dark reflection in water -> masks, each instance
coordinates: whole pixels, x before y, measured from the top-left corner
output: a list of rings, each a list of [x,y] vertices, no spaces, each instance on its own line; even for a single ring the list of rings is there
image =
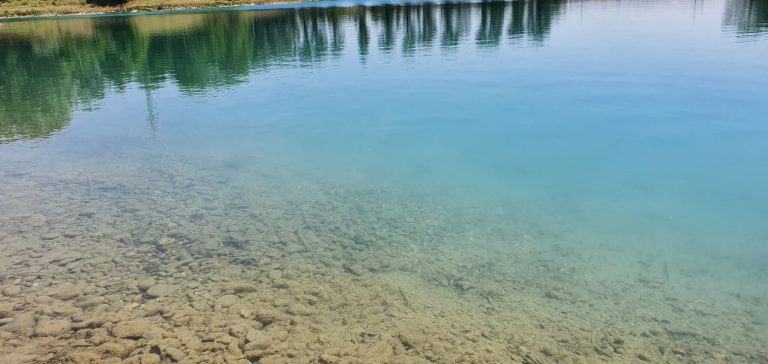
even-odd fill
[[[423,53],[431,53],[436,46],[447,52],[467,45],[492,50],[504,44],[515,43],[535,46],[545,44],[551,29],[568,7],[568,0],[425,4],[391,4],[367,7],[327,8],[306,8],[260,11],[238,11],[163,15],[28,21],[2,24],[0,28],[0,143],[46,138],[68,126],[74,110],[98,107],[97,103],[113,90],[119,92],[135,82],[146,91],[149,123],[155,129],[158,118],[154,112],[153,91],[172,80],[185,95],[245,82],[250,74],[275,68],[316,66],[356,51],[359,62],[366,63],[372,51],[408,57]],[[761,34],[768,29],[768,0],[728,0],[723,17],[724,27],[741,34]]]
[[[725,27],[729,27],[735,30],[738,34],[745,35],[756,35],[764,33],[768,31],[768,1],[764,0],[728,0],[723,19],[723,23]]]
[[[401,52],[405,57],[434,46],[448,49],[473,40],[479,46],[496,47],[506,40],[539,43],[545,40],[565,1],[552,1],[385,5],[372,7],[330,8],[312,8],[243,12],[224,12],[21,22],[4,24],[0,31],[0,142],[46,138],[67,126],[76,107],[87,108],[104,97],[111,88],[120,91],[134,81],[147,90],[148,106],[152,106],[150,93],[168,80],[175,82],[184,93],[194,93],[213,88],[240,83],[252,72],[277,67],[300,67],[316,65],[327,59],[340,56],[348,43],[357,45],[360,62],[365,62],[373,46],[385,52]],[[345,29],[352,29],[350,33],[356,40],[345,39]]]

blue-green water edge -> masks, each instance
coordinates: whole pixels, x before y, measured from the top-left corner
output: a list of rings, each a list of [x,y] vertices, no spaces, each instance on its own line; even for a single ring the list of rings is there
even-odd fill
[[[113,17],[84,17],[0,23],[0,252],[1,358],[80,360],[91,353],[101,360],[156,356],[170,361],[177,348],[192,362],[243,360],[250,362],[332,362],[329,357],[367,362],[638,362],[768,362],[763,344],[768,336],[768,90],[768,3],[755,0],[697,1],[527,1],[459,3],[347,3]],[[219,331],[240,341],[238,349],[199,346],[180,339],[183,327],[204,344]],[[157,337],[121,335],[121,322],[150,321],[166,330]],[[78,303],[95,297],[104,300],[102,310],[120,319],[78,327],[94,306]],[[194,308],[193,319],[175,321],[172,314],[145,315],[140,307],[157,304],[173,312]],[[259,346],[233,332],[230,325],[245,325],[269,343]],[[121,353],[99,351],[101,330],[127,348]],[[147,293],[155,283],[176,288],[167,294]],[[348,338],[348,330],[369,330],[365,340]],[[347,306],[340,292],[348,292],[361,306]],[[266,306],[277,312],[268,320],[258,313]],[[76,286],[72,298],[57,290]],[[65,327],[49,335],[51,321]],[[79,338],[88,343],[70,349]],[[223,289],[237,283],[249,288]]]

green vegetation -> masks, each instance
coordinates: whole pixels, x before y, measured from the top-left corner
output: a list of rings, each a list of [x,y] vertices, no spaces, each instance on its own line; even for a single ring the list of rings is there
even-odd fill
[[[274,2],[277,0],[0,0],[0,17],[21,17],[92,13],[114,13],[140,11],[166,10],[173,9],[214,7],[259,4]]]
[[[357,42],[362,63],[373,46],[390,53],[398,45],[405,54],[414,53],[417,49],[434,45],[449,48],[471,35],[470,13],[478,8],[482,14],[481,29],[475,37],[476,44],[486,47],[500,44],[504,37],[537,43],[545,38],[562,1],[531,2],[431,5],[389,5],[380,7],[312,8],[251,12],[192,13],[145,16],[26,21],[5,23],[0,30],[0,141],[44,138],[66,127],[75,108],[91,108],[111,90],[119,92],[134,83],[147,90],[158,88],[163,82],[173,82],[185,93],[189,94],[240,83],[251,73],[276,67],[304,67],[314,65],[339,55],[346,44],[343,29],[346,25],[361,28]],[[371,28],[378,29],[380,37],[372,38]]]
[[[433,4],[410,4],[370,7],[289,9],[264,11],[169,14],[164,15],[21,21],[0,24],[0,141],[44,138],[67,126],[75,109],[93,107],[111,91],[120,92],[133,83],[149,92],[166,82],[174,82],[183,93],[190,94],[241,83],[252,73],[277,67],[304,67],[314,65],[339,55],[349,40],[344,37],[344,27],[357,26],[356,44],[361,62],[365,62],[371,48],[375,47],[384,52],[401,51],[404,55],[413,54],[423,47],[439,46],[448,50],[470,37],[480,47],[496,47],[504,41],[539,43],[545,41],[556,17],[563,11],[566,0]],[[761,1],[731,0],[724,24],[738,27],[743,32],[765,30],[768,17],[766,3]],[[469,19],[472,12],[478,12],[480,21],[473,25]]]
[[[738,32],[743,35],[751,35],[760,33],[768,28],[768,1],[762,0],[729,0],[727,4],[726,11],[723,22],[727,26],[734,28]]]

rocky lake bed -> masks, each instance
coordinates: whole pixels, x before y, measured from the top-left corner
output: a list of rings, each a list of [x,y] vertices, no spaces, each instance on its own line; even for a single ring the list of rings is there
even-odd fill
[[[652,254],[639,261],[619,261],[607,246],[603,255],[581,252],[555,232],[507,223],[487,211],[453,210],[435,201],[387,191],[320,184],[295,175],[238,174],[231,176],[217,170],[218,160],[196,166],[159,159],[155,162],[125,162],[118,171],[103,175],[72,166],[52,172],[33,166],[2,171],[0,226],[0,359],[11,363],[437,363],[768,362],[763,344],[768,322],[764,297],[746,292],[723,295],[714,284],[704,291],[684,264],[656,260]]]

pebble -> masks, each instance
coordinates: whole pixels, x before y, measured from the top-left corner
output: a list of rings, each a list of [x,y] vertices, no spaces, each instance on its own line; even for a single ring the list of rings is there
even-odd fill
[[[229,307],[237,303],[238,301],[238,297],[234,295],[224,295],[216,300],[216,304],[221,306],[224,307]]]
[[[289,243],[285,245],[284,251],[289,254],[291,254],[299,252],[304,250],[304,247],[298,244],[294,243]]]
[[[238,313],[242,318],[249,319],[253,318],[253,311],[249,309],[242,307],[238,312]]]
[[[66,333],[70,331],[72,326],[70,321],[66,319],[55,319],[53,320],[42,320],[38,322],[35,332],[37,336],[47,336],[52,337],[59,336]]]
[[[229,328],[229,333],[232,337],[239,338],[243,338],[247,336],[247,334],[251,328],[248,327],[244,325],[234,325]]]
[[[64,301],[73,299],[79,296],[83,293],[83,289],[70,283],[65,283],[53,289],[50,294],[51,297]]]
[[[47,219],[44,215],[37,213],[39,214],[33,214],[28,218],[27,222],[29,226],[35,227],[39,227],[43,226],[47,224]]]
[[[321,363],[326,364],[334,364],[339,363],[339,358],[329,354],[322,354],[319,359]]]
[[[262,335],[261,331],[251,327],[252,328],[249,328],[245,337],[247,342],[251,342],[254,341],[259,338],[260,335]]]
[[[123,233],[125,234],[121,234],[114,236],[114,239],[125,245],[130,246],[135,246],[135,243],[131,234],[129,233]]]
[[[137,283],[137,287],[142,291],[145,291],[154,286],[157,284],[155,280],[151,278],[147,278],[142,280]]]
[[[130,321],[122,321],[118,323],[112,328],[111,332],[113,336],[120,338],[140,338],[144,336],[154,325],[150,321],[146,320],[134,320]]]
[[[648,362],[654,362],[654,359],[652,358],[648,355],[644,353],[638,353],[637,356],[637,358],[643,361]]]
[[[315,311],[312,309],[303,305],[299,304],[294,304],[290,306],[289,306],[287,310],[288,313],[295,315],[303,316],[307,316],[312,315]]]
[[[768,324],[768,310],[763,309],[765,310],[748,310],[747,312],[753,324],[758,325],[764,325]]]
[[[175,239],[166,237],[164,237],[157,241],[157,245],[160,246],[165,247],[173,244],[174,242],[175,244]]]
[[[79,214],[79,216],[84,217],[90,218],[95,216],[96,215],[96,211],[91,209],[83,209]]]
[[[100,345],[99,345],[97,349],[101,356],[105,356],[122,357],[128,353],[128,349],[124,346],[118,343],[114,342],[106,342]]]
[[[18,296],[21,292],[21,287],[17,285],[12,285],[7,287],[3,288],[2,292],[5,296],[12,297]]]
[[[17,306],[12,303],[0,303],[0,318],[8,317],[12,317],[14,311],[16,307]]]
[[[262,332],[257,332],[252,338],[252,340],[249,340],[248,344],[245,345],[243,349],[247,351],[261,350],[265,350],[269,348],[272,344],[272,342],[269,337]]]
[[[550,291],[552,290],[545,292],[545,297],[552,299],[560,300],[562,299],[562,295],[559,293],[555,291]]]
[[[166,313],[169,311],[167,307],[161,305],[153,304],[152,305],[151,303],[146,305],[142,308],[145,314],[145,316],[153,316],[159,314],[161,315]]]
[[[385,341],[376,341],[368,346],[365,352],[365,356],[372,361],[377,362],[385,362],[394,355],[393,347]]]
[[[35,314],[28,312],[17,315],[11,323],[4,326],[2,328],[8,331],[13,332],[22,336],[30,336],[33,334],[36,320]]]
[[[45,234],[44,234],[40,237],[44,240],[53,240],[59,238],[61,235],[58,233],[54,232],[50,232]]]
[[[155,354],[139,354],[126,359],[121,363],[126,364],[158,364],[162,362],[159,356]]]
[[[167,347],[166,349],[165,347],[165,352],[166,356],[172,360],[172,361],[177,362],[184,360],[186,358],[186,354],[181,350],[176,348],[171,347]]]
[[[153,286],[146,290],[147,296],[154,298],[173,295],[176,290],[175,286],[167,284],[158,284]]]
[[[111,340],[111,338],[107,330],[103,328],[99,328],[88,331],[87,335],[89,336],[89,342],[94,345],[99,345],[107,342]]]
[[[283,274],[282,271],[278,270],[270,270],[268,273],[268,278],[273,280],[281,278]]]

